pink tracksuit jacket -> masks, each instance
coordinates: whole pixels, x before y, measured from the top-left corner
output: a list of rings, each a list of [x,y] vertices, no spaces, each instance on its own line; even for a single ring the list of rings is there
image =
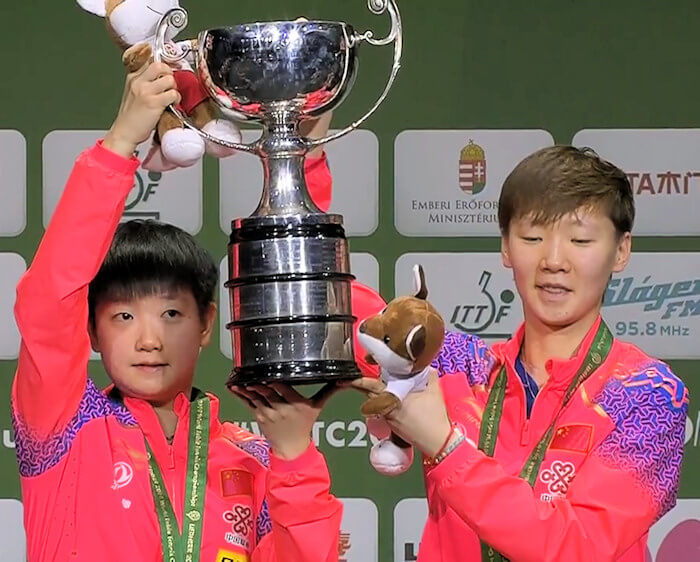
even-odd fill
[[[563,411],[539,471],[534,489],[518,476],[528,456],[555,417],[567,388],[589,349],[600,322],[599,318],[584,340],[577,355],[568,360],[552,360],[546,365],[550,378],[538,393],[529,420],[526,416],[526,397],[514,365],[522,343],[523,327],[508,341],[488,348],[480,338],[450,332],[436,363],[450,418],[477,444],[481,419],[490,389],[504,362],[507,370],[507,386],[494,456],[490,458],[466,441],[441,463],[424,474],[430,512],[419,549],[418,562],[480,562],[480,538],[512,562],[644,562],[648,528],[675,504],[679,481],[688,397],[687,390],[666,364],[649,357],[633,345],[615,340],[606,361],[583,383]]]
[[[160,531],[149,479],[144,434],[148,437],[181,527],[184,501],[190,402],[182,393],[174,405],[179,421],[173,443],[169,446],[155,413],[147,402],[127,397],[120,402],[98,388],[86,375],[90,349],[87,331],[88,285],[101,265],[123,211],[138,165],[98,145],[80,155],[30,269],[18,284],[15,313],[23,340],[11,399],[24,507],[28,562],[99,561],[159,562],[163,560]],[[201,562],[336,562],[343,504],[329,493],[330,479],[325,460],[314,445],[292,462],[274,457],[266,442],[234,425],[218,421],[218,400],[211,395],[211,427],[201,555]],[[322,200],[329,198],[330,174],[324,160],[309,160],[306,171],[311,190]]]

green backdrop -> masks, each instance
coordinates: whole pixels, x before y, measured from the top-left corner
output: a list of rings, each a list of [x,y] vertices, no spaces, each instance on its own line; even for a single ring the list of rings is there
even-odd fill
[[[394,226],[394,138],[405,129],[547,129],[557,142],[570,143],[575,132],[584,128],[697,127],[700,123],[698,100],[700,57],[697,35],[700,8],[695,0],[670,2],[539,0],[528,2],[446,0],[438,3],[404,0],[399,3],[403,18],[405,47],[401,75],[389,98],[367,125],[379,138],[380,170],[380,226],[371,236],[351,239],[352,251],[374,253],[380,264],[380,288],[387,299],[394,295],[394,263],[405,252],[482,252],[498,250],[497,238],[410,238],[399,235]],[[123,81],[118,52],[108,39],[101,21],[82,12],[71,0],[55,2],[2,2],[0,8],[6,71],[0,100],[0,128],[20,130],[27,142],[27,226],[19,236],[0,239],[0,252],[16,252],[29,263],[42,234],[42,139],[56,129],[107,129],[118,107]],[[359,29],[387,30],[387,19],[370,15],[363,0],[282,0],[256,1],[192,0],[185,5],[190,11],[189,31],[232,22],[293,18],[304,13],[310,18],[345,20]],[[379,561],[393,561],[393,508],[401,498],[423,496],[421,473],[417,465],[405,477],[390,479],[377,476],[367,464],[368,448],[333,448],[323,440],[337,496],[371,498],[379,508]],[[348,101],[336,112],[333,125],[340,126],[355,118],[376,94],[390,63],[390,50],[363,50],[358,81]],[[227,239],[218,224],[219,169],[214,160],[206,160],[204,167],[204,225],[198,237],[216,256],[224,255]],[[199,386],[221,393],[231,364],[214,344],[203,353],[198,373]],[[680,497],[700,499],[700,450],[691,439],[686,451]],[[699,237],[635,238],[635,251],[700,251]],[[20,497],[13,449],[0,446],[0,498]],[[330,401],[323,420],[358,420],[360,398],[345,392]],[[695,394],[700,392],[699,361],[673,360],[671,366]],[[225,419],[245,420],[251,418],[239,402],[224,398],[221,413]],[[0,394],[8,396],[16,362],[0,361]],[[9,407],[0,408],[0,429],[10,429]],[[691,397],[691,431],[697,431],[698,405]],[[99,364],[89,366],[99,382],[107,382]]]

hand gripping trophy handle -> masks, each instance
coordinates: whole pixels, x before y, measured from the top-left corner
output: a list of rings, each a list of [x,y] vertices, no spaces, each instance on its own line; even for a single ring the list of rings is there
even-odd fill
[[[365,115],[345,128],[321,139],[300,139],[303,151],[307,152],[318,146],[340,138],[353,131],[366,121],[378,108],[386,98],[399,72],[402,53],[402,27],[401,18],[395,0],[368,0],[368,9],[377,16],[388,12],[391,18],[391,30],[385,38],[375,39],[372,31],[347,35],[348,48],[353,48],[364,41],[374,46],[383,46],[394,43],[394,52],[392,69],[384,89],[378,99]],[[205,60],[201,43],[206,38],[200,34],[200,39],[180,42],[177,50],[170,49],[167,37],[174,36],[188,24],[187,12],[181,8],[175,8],[165,13],[157,28],[154,46],[154,61],[176,65],[191,56],[201,80],[202,75],[209,78],[209,71]],[[231,142],[211,135],[199,129],[189,118],[175,106],[170,106],[170,110],[189,128],[197,132],[203,139],[233,149],[260,154],[262,139],[249,144]],[[222,103],[222,97],[210,79],[204,79],[205,86],[209,91],[212,99],[223,109],[224,113],[242,121],[262,120],[248,113],[234,109],[230,105]],[[319,110],[312,111],[316,115],[323,113],[323,107],[327,110],[332,109],[334,100],[343,92],[339,92]]]

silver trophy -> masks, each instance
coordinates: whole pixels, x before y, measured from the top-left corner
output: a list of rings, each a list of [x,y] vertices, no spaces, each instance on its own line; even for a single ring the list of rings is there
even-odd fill
[[[232,321],[227,326],[232,334],[234,368],[227,385],[240,385],[278,381],[296,384],[349,379],[359,376],[353,350],[353,316],[351,308],[351,275],[342,215],[324,213],[311,201],[304,178],[304,158],[311,149],[344,136],[361,125],[383,103],[399,71],[402,46],[401,19],[394,0],[367,0],[373,14],[390,14],[392,26],[387,38],[375,39],[371,30],[358,35],[348,23],[319,21],[284,21],[252,23],[206,30],[194,40],[172,44],[168,39],[187,25],[187,13],[178,7],[166,13],[159,24],[154,49],[154,60],[176,64],[187,57],[202,83],[228,119],[259,122],[263,128],[262,137],[252,144],[231,143],[198,131],[205,140],[259,156],[264,167],[264,186],[258,207],[250,217],[233,220],[229,246],[229,294]],[[357,49],[363,41],[375,46],[394,44],[393,66],[385,90],[367,113],[345,129],[315,141],[300,136],[299,124],[337,107],[352,87],[357,70]],[[173,106],[172,111],[190,128],[198,129]]]

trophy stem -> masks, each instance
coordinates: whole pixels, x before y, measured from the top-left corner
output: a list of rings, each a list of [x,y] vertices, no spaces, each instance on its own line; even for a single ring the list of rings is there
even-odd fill
[[[353,352],[353,324],[349,249],[340,215],[322,213],[310,198],[305,179],[304,162],[309,143],[298,134],[298,114],[272,106],[264,123],[265,129],[256,149],[264,168],[264,191],[258,207],[253,216],[233,221],[229,247],[229,279],[225,285],[229,291],[232,321],[226,327],[231,330],[234,366],[228,385],[265,383],[279,380],[294,384],[304,384],[334,380],[352,380],[360,375]]]
[[[305,158],[309,148],[298,132],[298,114],[283,110],[270,112],[265,121],[265,130],[259,146],[258,153],[262,161],[264,176],[264,184],[261,199],[253,216],[305,215],[322,213],[310,196],[305,179],[304,166]]]

